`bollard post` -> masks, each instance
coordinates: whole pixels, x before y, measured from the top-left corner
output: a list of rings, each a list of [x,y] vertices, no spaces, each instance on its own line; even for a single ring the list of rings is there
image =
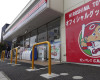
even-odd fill
[[[19,49],[15,48],[13,49],[11,51],[11,59],[10,63],[12,64],[12,63],[13,51],[15,49],[16,51],[15,63],[16,65],[17,63],[17,58],[18,50]]]
[[[51,74],[51,47],[50,42],[46,42],[48,43],[49,51],[49,57],[48,68],[48,72],[50,76]]]
[[[49,55],[48,68],[48,74],[51,75],[51,45],[49,41],[44,41],[46,42],[35,43],[37,44],[33,45],[32,50],[32,69],[34,69],[34,50],[35,46],[43,44],[48,44],[49,54]]]
[[[13,50],[11,50],[11,63],[12,65],[12,60],[13,54]]]
[[[34,69],[34,54],[35,44],[32,49],[32,69]]]
[[[16,55],[15,64],[17,64],[17,58],[18,50],[19,49],[15,48],[16,52]]]
[[[5,55],[5,51],[3,51],[3,60],[4,62]]]
[[[1,54],[1,62],[2,60],[2,52]]]

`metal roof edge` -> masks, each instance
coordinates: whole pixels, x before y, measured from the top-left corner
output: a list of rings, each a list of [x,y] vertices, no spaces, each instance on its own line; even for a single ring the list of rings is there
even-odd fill
[[[15,22],[19,19],[28,8],[29,6],[33,4],[35,0],[30,0],[27,4],[23,9],[12,22],[8,27],[6,30],[7,32]]]

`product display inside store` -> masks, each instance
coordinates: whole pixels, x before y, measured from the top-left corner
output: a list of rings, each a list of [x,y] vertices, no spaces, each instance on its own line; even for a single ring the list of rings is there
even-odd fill
[[[20,58],[19,59],[31,60],[32,52],[32,48],[34,44],[45,41],[50,41],[51,45],[51,58],[54,60],[58,60],[59,62],[60,58],[60,47],[61,49],[60,44],[60,33],[59,29],[60,25],[60,18],[59,18],[55,20],[50,22],[50,23],[44,25],[38,28],[33,30],[30,32],[24,33],[26,34],[22,36],[17,38],[14,44],[17,44],[13,47],[19,47],[18,49]],[[39,59],[37,60],[41,60],[43,61],[48,60],[48,46],[45,44],[41,45],[39,45],[35,47],[35,56],[36,60]]]

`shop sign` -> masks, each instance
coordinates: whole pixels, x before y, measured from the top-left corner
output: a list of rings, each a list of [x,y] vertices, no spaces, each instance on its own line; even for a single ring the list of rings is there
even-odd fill
[[[66,34],[66,52],[67,58],[66,58],[67,60],[65,61],[69,62],[86,63],[96,64],[100,64],[100,0],[93,0],[89,2],[76,9],[75,9],[72,11],[65,14],[65,18]]]

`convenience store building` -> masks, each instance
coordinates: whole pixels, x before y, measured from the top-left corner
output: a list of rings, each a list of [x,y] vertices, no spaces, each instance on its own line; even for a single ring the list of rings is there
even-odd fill
[[[100,38],[98,37],[97,39],[97,37],[93,39],[96,35],[98,31],[98,36],[99,34],[99,25],[100,21],[98,16],[100,16],[99,10],[100,10],[99,6],[100,4],[100,0],[92,0],[94,1],[88,0],[35,0],[31,0],[26,6],[14,20],[6,30],[5,34],[3,36],[3,40],[12,42],[12,48],[14,48],[20,46],[24,48],[24,50],[22,51],[30,50],[33,45],[33,44],[45,41],[50,41],[52,47],[51,50],[51,58],[56,61],[67,62],[81,63],[96,64],[100,64],[100,50],[98,45],[99,45]],[[40,45],[42,46],[38,46],[38,58],[42,59],[42,52],[45,53],[47,59],[47,56],[46,45]],[[93,37],[90,37],[92,36],[93,34]]]

